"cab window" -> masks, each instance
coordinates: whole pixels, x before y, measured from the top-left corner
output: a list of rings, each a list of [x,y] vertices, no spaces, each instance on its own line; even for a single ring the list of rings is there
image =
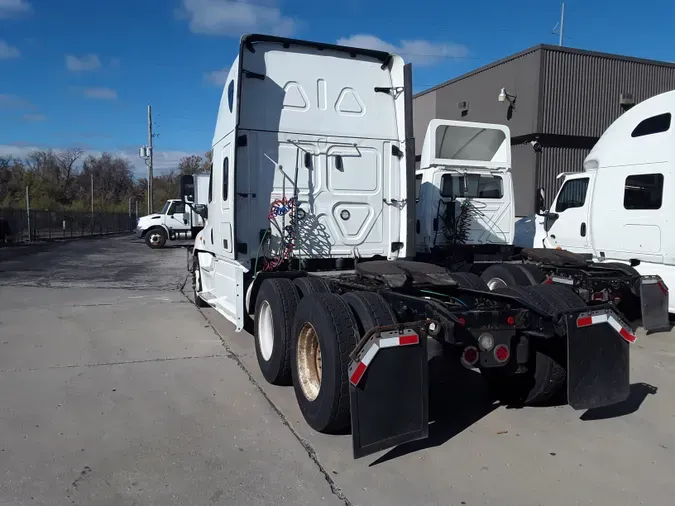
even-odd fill
[[[589,182],[589,178],[578,178],[580,179],[567,180],[564,184],[560,192],[556,203],[555,212],[559,213],[571,208],[578,208],[584,206]]]
[[[423,176],[422,174],[418,174],[420,175],[416,175],[415,182],[415,196],[416,200],[419,200],[421,191],[421,187]]]
[[[503,197],[503,186],[501,177],[487,174],[467,174],[463,175],[457,174],[446,174],[442,176],[441,185],[441,196],[445,198],[466,198],[499,199]]]

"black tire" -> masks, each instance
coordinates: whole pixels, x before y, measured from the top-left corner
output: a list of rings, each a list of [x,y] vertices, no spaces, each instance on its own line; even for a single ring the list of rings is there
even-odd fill
[[[452,279],[458,283],[459,287],[464,288],[483,291],[489,291],[488,286],[484,279],[475,274],[466,272],[457,272],[455,273],[450,273],[449,275]]]
[[[543,404],[552,399],[566,385],[566,352],[564,340],[557,339],[530,340],[530,358],[529,369],[527,373],[515,375],[503,368],[485,368],[481,371],[493,391],[499,397],[507,402],[526,405]],[[527,287],[509,287],[496,290],[501,293],[518,297],[545,312],[551,314],[561,311],[587,308],[585,303],[577,294],[567,287],[552,285],[538,285]]]
[[[528,286],[533,285],[529,277],[517,265],[511,264],[492,264],[480,276],[486,283],[488,286],[492,286],[492,290],[499,287],[520,286]]]
[[[192,286],[193,288],[193,301],[195,305],[199,308],[203,308],[210,307],[208,303],[198,296],[198,291],[202,291],[201,277],[201,273],[199,265],[199,260],[196,254],[193,258]],[[199,278],[197,277],[199,272]]]
[[[268,382],[275,385],[290,385],[291,381],[291,363],[290,365],[292,328],[294,314],[298,308],[299,296],[294,284],[289,279],[281,278],[265,279],[261,285],[256,300],[254,326],[254,335],[256,354],[259,366],[263,375]],[[271,351],[269,348],[271,338]],[[271,317],[271,322],[266,319]],[[272,336],[269,335],[271,329]]]
[[[301,300],[294,320],[291,359],[292,378],[297,401],[304,418],[314,430],[324,433],[342,432],[350,426],[350,415],[348,369],[350,361],[349,354],[354,348],[358,339],[358,326],[347,302],[338,295],[329,293],[321,293]],[[314,331],[319,344],[322,365],[320,387],[314,399],[310,399],[304,394],[299,372],[299,363],[298,344],[301,332],[308,327]]]
[[[153,249],[158,249],[163,248],[166,243],[168,237],[166,232],[163,228],[159,227],[155,227],[147,231],[145,238],[146,245]]]
[[[308,276],[306,277],[296,278],[293,282],[299,292],[301,298],[316,293],[330,293],[330,285],[324,280],[317,277]]]
[[[342,297],[347,303],[355,316],[359,330],[359,335],[362,337],[370,330],[375,327],[389,325],[397,323],[395,315],[392,309],[385,299],[379,294],[372,292],[349,292]]]
[[[523,271],[530,281],[530,285],[537,285],[542,283],[546,277],[544,273],[540,268],[533,264],[514,264],[522,271]]]

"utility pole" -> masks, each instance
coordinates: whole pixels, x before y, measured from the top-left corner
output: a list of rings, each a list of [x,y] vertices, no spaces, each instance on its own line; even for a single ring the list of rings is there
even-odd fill
[[[91,197],[91,227],[92,233],[93,235],[94,221],[94,184],[93,171],[90,175]]]
[[[560,23],[559,38],[559,46],[563,46],[564,34],[564,26],[565,8],[565,4],[566,3],[562,2],[561,17]]]
[[[30,203],[29,192],[29,188],[30,187],[26,186],[26,205],[27,215],[28,237],[28,242],[32,241],[31,240],[31,234],[30,213]]]
[[[148,215],[153,213],[153,208],[152,210],[153,203],[153,145],[152,122],[152,110],[151,105],[148,105],[148,145],[149,149],[148,166]]]

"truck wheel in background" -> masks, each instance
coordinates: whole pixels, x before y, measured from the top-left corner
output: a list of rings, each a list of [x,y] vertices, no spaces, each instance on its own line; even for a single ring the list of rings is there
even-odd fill
[[[307,423],[315,430],[326,433],[340,432],[348,428],[350,423],[350,415],[348,369],[350,361],[349,354],[354,348],[358,339],[358,326],[347,302],[338,295],[329,293],[319,293],[311,297],[307,297],[301,300],[294,319],[291,355],[291,367],[294,390],[299,407]]]
[[[390,306],[382,296],[373,292],[350,292],[341,297],[349,306],[355,316],[361,338],[371,329],[378,326],[392,325],[397,323],[395,316]]]
[[[542,283],[546,277],[544,273],[540,268],[533,264],[514,264],[522,271],[523,271],[530,281],[530,285],[537,285]]]
[[[148,230],[145,237],[145,241],[148,246],[153,249],[158,249],[163,248],[167,240],[167,234],[165,230],[160,227],[156,227]]]
[[[301,298],[314,293],[330,293],[330,285],[324,280],[317,277],[310,276],[308,277],[295,278],[293,282],[300,294]]]
[[[466,272],[458,272],[454,273],[449,274],[452,279],[458,283],[459,287],[469,289],[485,291],[489,291],[489,288],[487,284],[484,279],[475,274]]]
[[[290,363],[290,345],[293,317],[298,307],[299,296],[292,281],[284,278],[265,279],[261,285],[256,300],[254,324],[254,332],[256,355],[259,366],[264,377],[269,383],[277,385],[289,385],[291,380]]]
[[[194,303],[198,308],[202,308],[209,307],[209,304],[204,301],[197,293],[202,291],[201,274],[198,257],[194,254],[193,260],[192,279],[193,295],[193,299]]]
[[[526,405],[541,404],[551,400],[557,392],[561,391],[566,386],[566,343],[564,338],[544,339],[530,339],[529,344],[530,349],[528,371],[520,374],[514,374],[508,365],[503,368],[482,368],[481,372],[492,390],[501,400],[510,403]],[[533,306],[547,313],[583,308],[587,307],[585,303],[577,294],[567,287],[552,285],[539,285],[527,287],[509,287],[497,289],[498,292],[517,297],[528,302]]]
[[[487,284],[490,290],[495,290],[499,288],[514,286],[526,286],[533,285],[529,277],[517,265],[511,264],[495,264],[489,266],[480,276]]]

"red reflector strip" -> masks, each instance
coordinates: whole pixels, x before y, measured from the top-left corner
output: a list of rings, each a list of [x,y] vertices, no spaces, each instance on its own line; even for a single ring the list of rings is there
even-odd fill
[[[622,329],[618,332],[626,341],[630,343],[634,343],[636,340],[636,336],[629,332],[624,328],[620,328]]]
[[[357,366],[350,378],[350,384],[351,382],[354,386],[358,385],[359,382],[365,373],[367,368],[367,365],[362,362],[360,362]]]
[[[669,291],[665,284],[663,282],[659,281],[658,284],[659,288],[661,289],[664,294],[664,295],[668,296],[669,295]]]
[[[419,343],[419,337],[416,333],[411,335],[404,335],[399,337],[399,345],[401,346],[417,344]]]
[[[607,323],[625,340],[630,343],[634,343],[637,338],[634,334],[624,327],[618,319],[611,314],[596,314],[598,315],[586,316],[580,316],[577,320],[577,327],[580,328],[602,323]]]
[[[589,326],[593,325],[593,320],[591,316],[585,316],[583,317],[579,317],[577,320],[577,327],[580,328]]]

